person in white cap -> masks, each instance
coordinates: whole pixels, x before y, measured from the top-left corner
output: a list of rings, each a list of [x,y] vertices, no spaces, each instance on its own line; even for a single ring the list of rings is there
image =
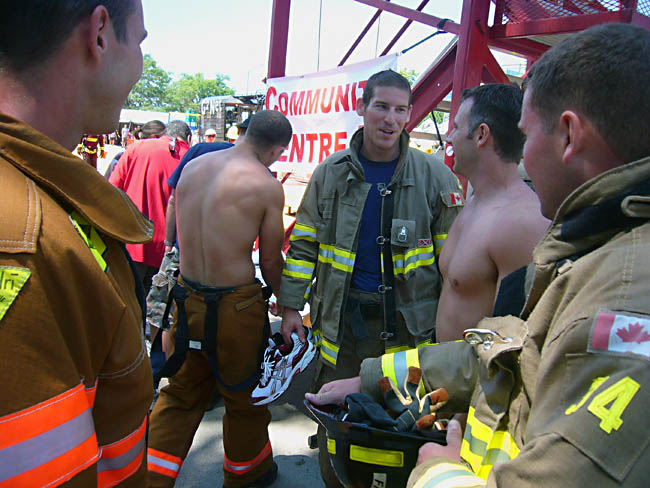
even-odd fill
[[[205,142],[215,142],[216,138],[217,135],[215,130],[211,128],[206,130],[204,134]]]

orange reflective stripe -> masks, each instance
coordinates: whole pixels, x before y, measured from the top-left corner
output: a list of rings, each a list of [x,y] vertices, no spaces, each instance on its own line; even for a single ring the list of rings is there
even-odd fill
[[[58,426],[68,420],[79,415],[89,408],[83,384],[79,384],[78,386],[37,405],[4,417],[0,419],[0,449],[14,445],[44,433]]]
[[[85,387],[86,396],[88,401],[89,406],[92,408],[94,405],[97,387],[97,380],[95,380],[94,386],[90,387]]]
[[[142,464],[145,446],[145,437],[147,424],[146,417],[138,429],[124,438],[114,443],[100,447],[100,457],[97,468],[98,474],[98,487],[103,488],[114,486],[130,476],[138,470]]]
[[[246,462],[236,462],[229,460],[224,454],[224,469],[230,472],[238,475],[242,475],[250,471],[260,464],[265,458],[269,456],[272,452],[270,441],[267,441],[267,443],[262,450],[253,460]]]
[[[89,406],[84,386],[81,382],[79,385],[57,396],[26,409],[0,418],[0,487],[33,486],[57,486],[95,463],[98,458],[98,449],[91,410]]]
[[[181,458],[157,450],[149,447],[147,451],[148,463],[148,471],[154,472],[176,479],[181,466],[183,462]]]
[[[56,487],[69,480],[82,471],[92,466],[97,461],[97,442],[94,432],[93,435],[81,444],[70,450],[64,455],[58,457],[29,471],[23,473],[0,482],[0,488],[30,488],[38,486]],[[4,472],[5,466],[0,466],[0,475]]]

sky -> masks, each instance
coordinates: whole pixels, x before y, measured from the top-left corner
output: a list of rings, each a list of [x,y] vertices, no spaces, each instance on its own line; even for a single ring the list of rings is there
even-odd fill
[[[267,73],[273,0],[142,0],[148,37],[142,44],[143,53],[152,55],[158,65],[176,77],[183,73],[203,73],[206,78],[214,78],[218,72],[229,77],[227,83],[239,95],[265,92],[265,86],[262,81]],[[336,67],[377,9],[351,0],[293,0],[291,4],[286,71],[287,76],[305,74]],[[379,55],[407,19],[384,11],[345,64],[371,59]],[[424,72],[445,46],[456,37],[451,34],[441,34],[427,41],[398,58],[399,69],[413,69],[418,73]],[[422,12],[460,22],[462,0],[431,0]],[[437,29],[414,22],[392,49],[391,53],[404,50],[433,33]],[[512,66],[518,64],[520,59],[498,54],[497,58],[503,65]],[[392,0],[397,4],[415,9],[422,0]]]

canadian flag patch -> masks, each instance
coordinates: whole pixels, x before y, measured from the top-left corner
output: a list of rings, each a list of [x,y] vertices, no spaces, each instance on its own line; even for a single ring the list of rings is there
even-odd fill
[[[625,354],[635,354],[650,360],[650,317],[618,313],[606,310],[601,310],[595,319],[590,336],[588,351],[593,352],[611,352]]]

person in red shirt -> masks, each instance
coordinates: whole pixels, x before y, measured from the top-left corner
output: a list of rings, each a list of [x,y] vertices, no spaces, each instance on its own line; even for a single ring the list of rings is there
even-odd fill
[[[140,273],[146,293],[151,285],[151,278],[158,272],[165,250],[165,216],[171,188],[167,185],[167,181],[188,149],[191,133],[189,126],[184,122],[177,120],[169,123],[165,136],[158,139],[147,139],[139,141],[129,146],[116,165],[109,179],[112,184],[126,193],[133,201],[142,213],[154,222],[154,236],[151,242],[143,244],[127,244],[127,248]]]

